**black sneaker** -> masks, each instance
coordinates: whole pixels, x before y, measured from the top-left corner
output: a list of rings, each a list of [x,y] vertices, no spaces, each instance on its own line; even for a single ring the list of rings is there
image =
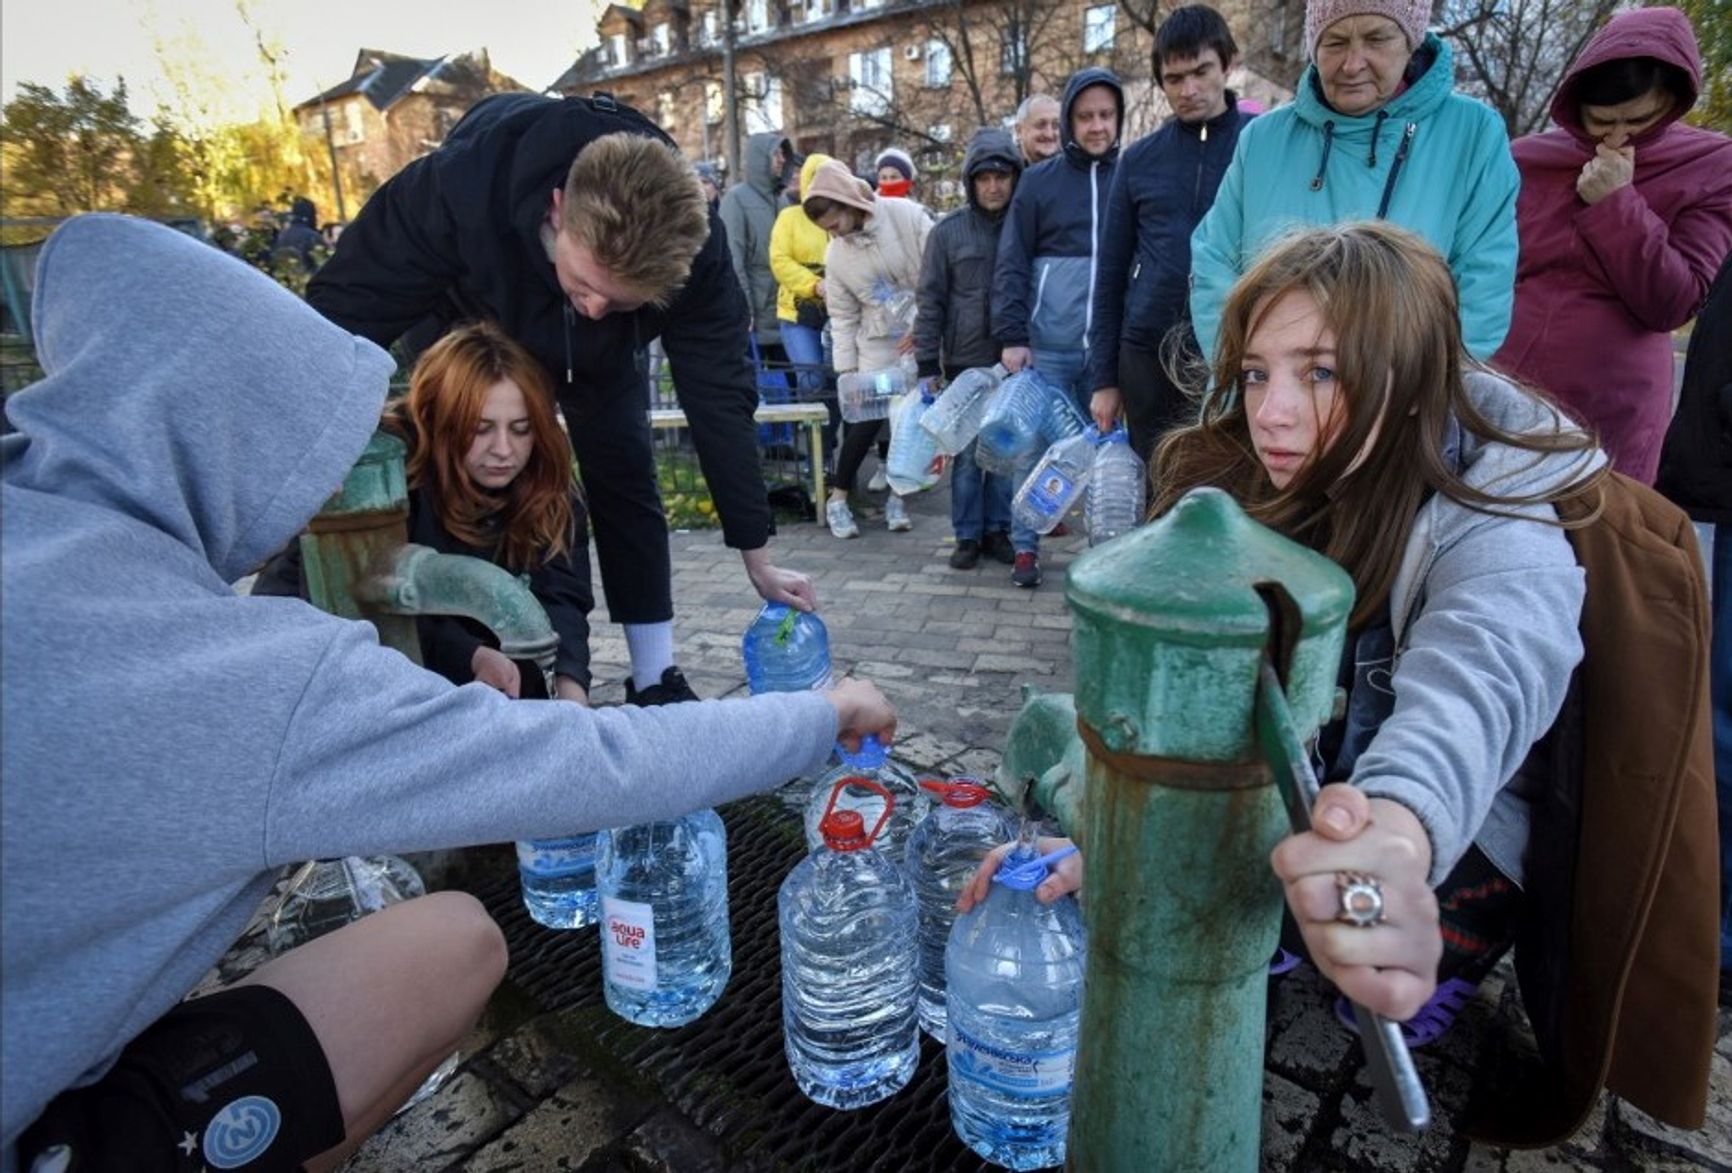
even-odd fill
[[[949,557],[948,563],[951,568],[959,570],[967,570],[975,568],[979,563],[981,555],[981,543],[973,539],[958,539],[955,549]]]
[[[1007,532],[1000,531],[985,534],[980,544],[981,553],[1004,565],[1012,565],[1015,561],[1015,549]]]
[[[1032,589],[1038,586],[1042,580],[1041,569],[1036,555],[1033,551],[1016,553],[1011,579],[1012,583],[1019,587]]]
[[[677,666],[670,666],[663,673],[659,683],[639,691],[635,689],[630,679],[626,683],[626,703],[643,707],[697,701],[701,699],[691,688]]]

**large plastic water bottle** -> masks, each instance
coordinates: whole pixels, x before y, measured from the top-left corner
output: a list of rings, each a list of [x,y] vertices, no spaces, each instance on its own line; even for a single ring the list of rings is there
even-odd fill
[[[1037,903],[1033,889],[1048,875],[1029,832],[1003,862],[985,900],[955,921],[946,953],[948,1094],[954,1130],[963,1142],[989,1161],[1017,1171],[1063,1164],[1082,997],[1085,950],[1083,926],[1074,898],[1067,896],[1048,906]]]
[[[1047,401],[1047,410],[1042,422],[1040,435],[1042,443],[1048,446],[1062,439],[1081,434],[1092,426],[1089,417],[1085,415],[1068,394],[1057,390]]]
[[[731,940],[728,919],[725,830],[714,810],[702,810],[677,819],[603,831],[598,837],[596,875],[601,908],[604,993],[608,1008],[629,1021],[645,1026],[676,1027],[693,1021],[715,1003],[731,976]]]
[[[795,692],[828,688],[833,680],[827,629],[816,613],[802,611],[783,603],[769,602],[764,605],[742,638],[742,654],[750,693]]]
[[[945,952],[951,929],[956,917],[955,900],[988,851],[1015,835],[1015,827],[1005,809],[991,801],[991,793],[975,778],[959,777],[949,782],[926,781],[920,784],[941,799],[915,829],[907,845],[904,865],[915,890],[919,911],[919,980],[918,1011],[920,1027],[942,1042],[945,1038]]]
[[[814,851],[822,842],[821,822],[832,805],[832,793],[840,782],[848,784],[834,800],[834,809],[858,811],[865,826],[875,826],[886,805],[882,793],[887,790],[894,798],[893,815],[883,832],[877,838],[880,850],[893,861],[901,863],[909,836],[930,808],[931,800],[912,776],[889,758],[888,750],[872,735],[864,736],[859,751],[850,752],[838,745],[837,751],[840,762],[819,779],[806,806],[804,824],[807,846]]]
[[[1052,530],[1080,498],[1091,478],[1097,434],[1091,425],[1081,434],[1059,440],[1050,447],[1017,491],[1012,503],[1012,515],[1015,522],[1043,534]]]
[[[913,387],[917,381],[917,367],[909,355],[889,367],[843,374],[838,379],[838,401],[843,420],[848,423],[857,423],[887,418],[894,401]]]
[[[977,435],[976,461],[985,472],[1011,477],[1029,465],[1040,453],[1050,402],[1064,394],[1051,385],[1032,366],[1025,369],[1005,379],[985,410]]]
[[[835,809],[834,801],[849,784],[839,782],[831,793],[830,809],[821,823],[823,843],[791,871],[779,889],[778,910],[781,945],[785,1052],[796,1084],[810,1099],[832,1108],[854,1109],[888,1098],[909,1082],[918,1063],[915,963],[916,902],[913,890],[901,867],[872,846],[895,809],[891,794],[873,782],[881,798],[881,813],[870,834],[857,810]]]
[[[1144,519],[1146,472],[1144,463],[1131,447],[1126,430],[1121,425],[1103,437],[1096,449],[1087,491],[1085,513],[1091,546],[1102,544],[1138,526]]]
[[[398,856],[383,855],[367,857],[351,857],[303,862],[290,877],[279,900],[266,919],[265,945],[273,957],[390,905],[425,895],[425,885],[416,869]]]
[[[598,900],[595,889],[596,833],[583,833],[567,837],[516,842],[516,849],[524,905],[530,916],[539,924],[555,929],[573,929],[595,924],[598,918]]]
[[[964,450],[977,434],[986,411],[1008,372],[1002,365],[965,370],[949,383],[934,405],[921,417],[921,426],[935,437],[938,452],[952,456]]]
[[[892,491],[900,495],[912,494],[931,488],[940,478],[934,467],[939,455],[936,440],[919,422],[935,402],[936,396],[918,386],[896,401],[891,411],[891,437],[886,466],[886,477]]]

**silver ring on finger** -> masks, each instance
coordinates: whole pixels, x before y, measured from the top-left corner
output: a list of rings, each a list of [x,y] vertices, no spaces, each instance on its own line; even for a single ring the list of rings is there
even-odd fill
[[[1336,875],[1339,906],[1335,920],[1359,928],[1370,928],[1385,923],[1385,904],[1379,881],[1373,876],[1357,873],[1341,872]]]

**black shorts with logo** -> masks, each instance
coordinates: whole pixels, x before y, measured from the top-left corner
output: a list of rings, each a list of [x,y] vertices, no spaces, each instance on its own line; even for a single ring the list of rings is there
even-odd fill
[[[96,1083],[59,1094],[19,1140],[19,1169],[25,1173],[106,1173],[110,1170],[173,1173],[244,1169],[252,1173],[297,1169],[302,1162],[342,1142],[345,1131],[334,1080],[314,1031],[294,1003],[274,988],[255,984],[231,988],[176,1006],[125,1047],[115,1065]]]

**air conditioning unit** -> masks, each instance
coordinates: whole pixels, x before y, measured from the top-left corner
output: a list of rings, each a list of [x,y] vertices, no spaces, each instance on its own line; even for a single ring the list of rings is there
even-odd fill
[[[917,43],[905,46],[904,53],[905,59],[909,61],[919,61],[922,55],[922,47]]]

